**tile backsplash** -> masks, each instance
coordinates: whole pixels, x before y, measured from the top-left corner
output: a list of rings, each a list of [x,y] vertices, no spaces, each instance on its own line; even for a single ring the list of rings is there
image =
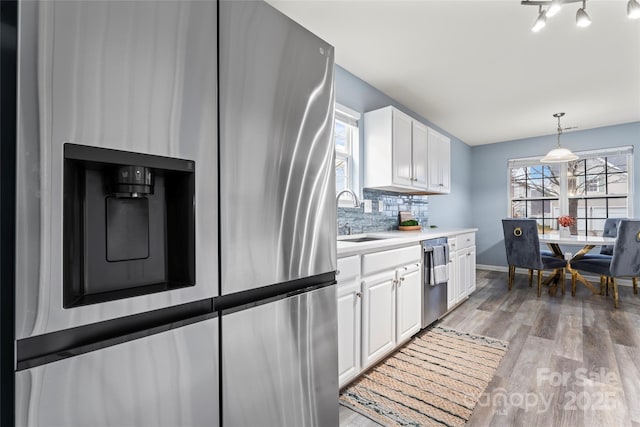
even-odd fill
[[[410,195],[384,191],[363,189],[363,200],[372,200],[372,213],[364,213],[364,208],[345,208],[341,207],[337,208],[338,230],[339,235],[348,234],[348,229],[354,234],[377,231],[396,230],[398,226],[398,211],[411,211],[416,220],[425,228],[428,224],[428,196],[418,195]],[[379,210],[382,204],[382,211]]]

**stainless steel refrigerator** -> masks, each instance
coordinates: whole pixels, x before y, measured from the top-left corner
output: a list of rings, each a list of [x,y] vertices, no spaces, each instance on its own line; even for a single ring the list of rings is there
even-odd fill
[[[276,426],[337,425],[337,356],[335,294],[335,217],[333,165],[333,49],[265,3],[249,1],[27,1],[17,3],[16,106],[2,104],[2,114],[15,107],[15,301],[0,301],[14,313],[13,407],[10,416],[19,426]],[[11,258],[3,252],[3,269]],[[7,382],[2,378],[4,400]]]
[[[222,423],[226,426],[338,426],[337,341],[337,323],[335,287],[336,225],[333,137],[334,69],[333,48],[265,3],[253,1],[220,1],[219,6],[219,76],[221,290],[217,301],[221,310]]]

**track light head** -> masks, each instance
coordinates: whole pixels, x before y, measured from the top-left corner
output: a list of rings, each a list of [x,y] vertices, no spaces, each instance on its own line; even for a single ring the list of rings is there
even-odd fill
[[[543,28],[546,26],[546,11],[541,9],[543,8],[540,5],[539,10],[539,14],[532,28],[532,31],[537,33],[538,32]]]
[[[590,18],[585,9],[586,9],[586,0],[583,0],[583,7],[579,9],[578,10],[576,14],[576,25],[579,27],[588,27],[592,23]]]
[[[548,17],[552,17],[554,16],[561,10],[562,6],[562,1],[560,0],[553,0],[550,5],[546,13],[547,18]]]
[[[627,14],[628,18],[633,19],[640,19],[640,5],[637,0],[629,0],[627,6]]]

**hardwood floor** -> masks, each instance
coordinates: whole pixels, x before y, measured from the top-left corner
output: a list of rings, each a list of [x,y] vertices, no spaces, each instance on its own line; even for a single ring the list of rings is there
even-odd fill
[[[551,296],[545,292],[537,299],[535,287],[529,289],[527,274],[517,274],[512,291],[507,292],[507,273],[477,270],[477,291],[457,309],[440,321],[441,325],[462,331],[509,341],[509,348],[495,375],[474,411],[467,426],[521,426],[525,425],[564,426],[621,426],[640,427],[640,295],[634,295],[630,287],[620,286],[620,308],[614,310],[612,297],[594,295],[580,284],[575,298],[571,294]],[[347,408],[340,407],[340,426],[345,427],[371,427],[379,425]]]

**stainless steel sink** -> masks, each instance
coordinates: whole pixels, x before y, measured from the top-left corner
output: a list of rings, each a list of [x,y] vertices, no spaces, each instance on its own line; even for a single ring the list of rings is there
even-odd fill
[[[341,238],[337,240],[340,242],[344,242],[357,243],[373,241],[382,240],[387,239],[384,237],[379,237],[366,236],[362,237],[346,238]]]

